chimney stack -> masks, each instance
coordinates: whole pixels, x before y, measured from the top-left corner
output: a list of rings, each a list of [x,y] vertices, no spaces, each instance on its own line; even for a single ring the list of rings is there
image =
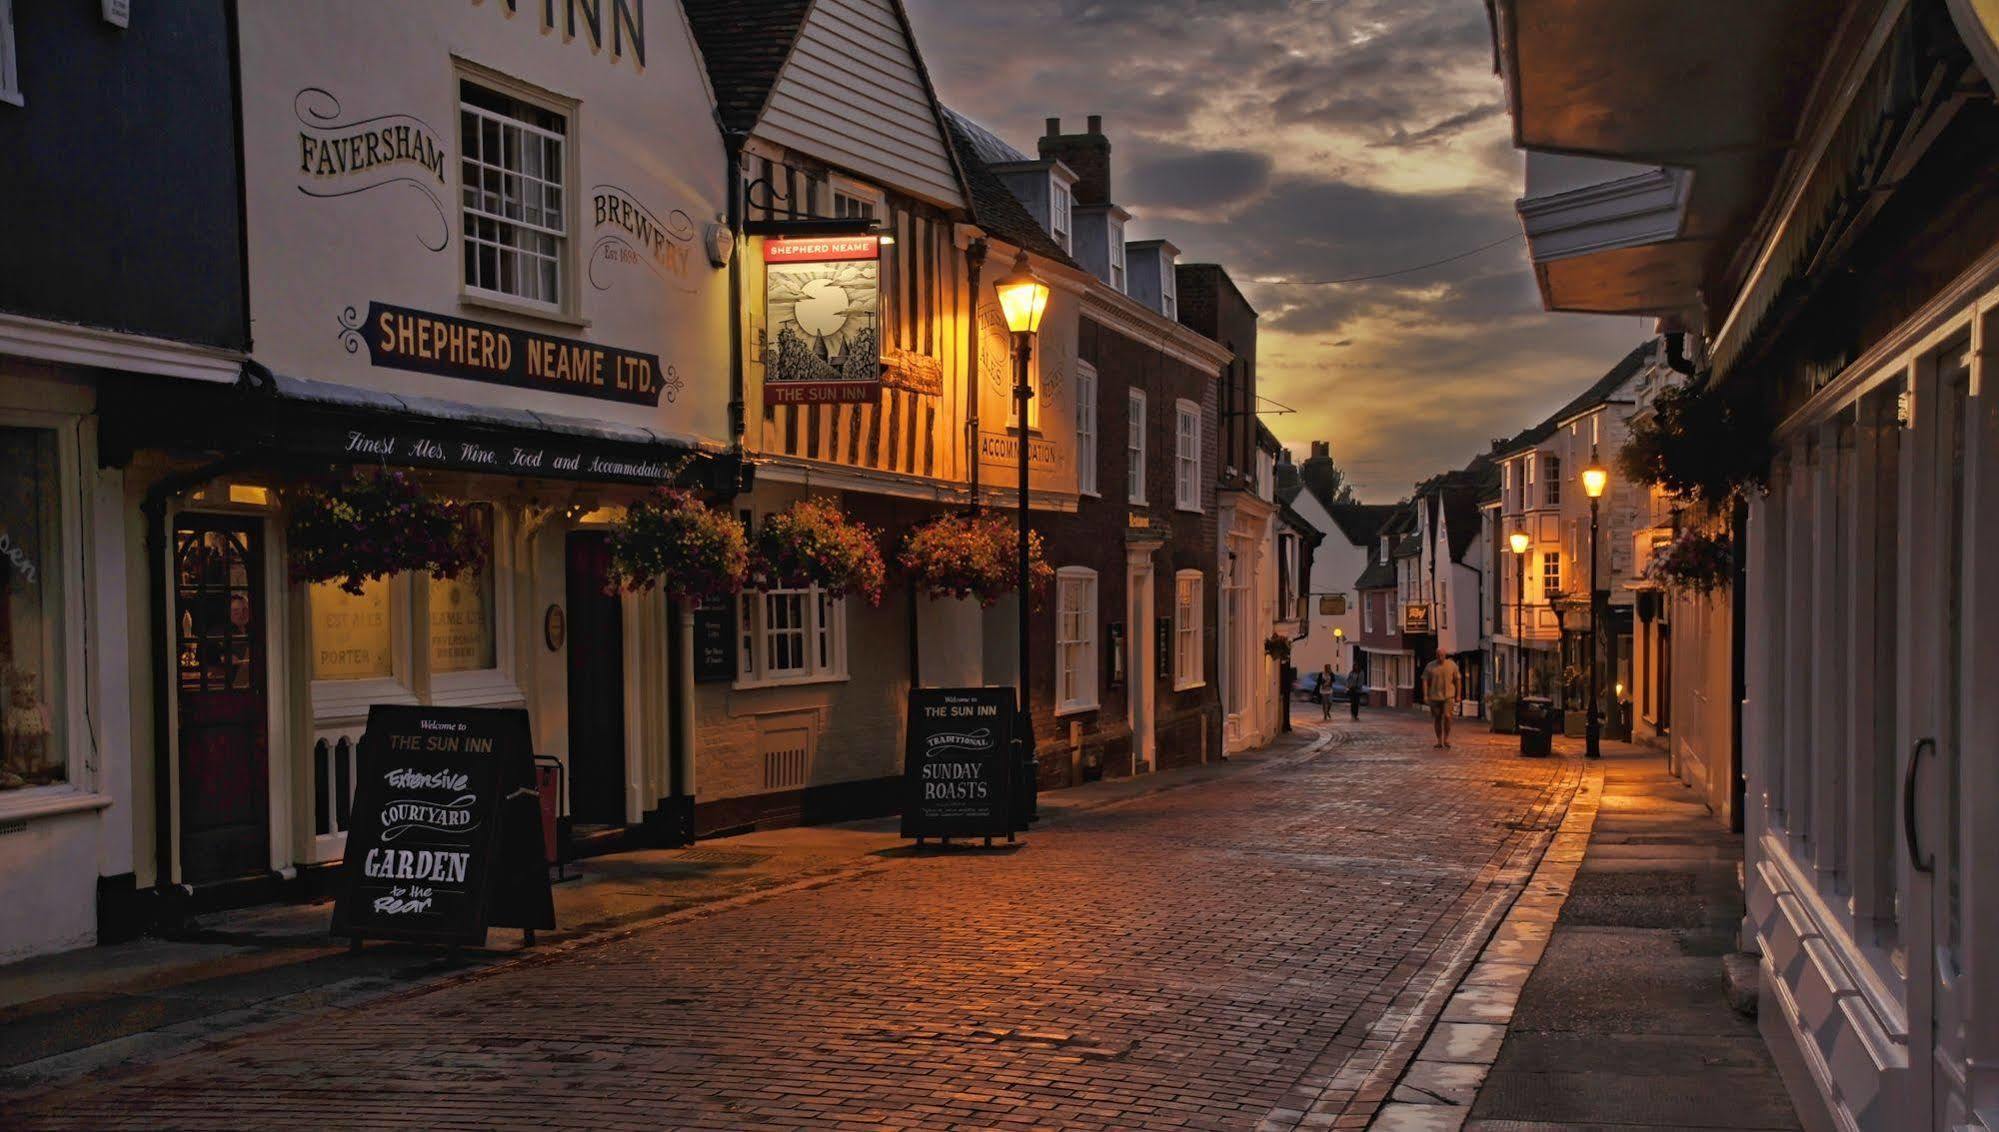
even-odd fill
[[[1080,205],[1111,205],[1110,141],[1102,132],[1102,116],[1094,114],[1087,116],[1087,132],[1080,134],[1063,134],[1059,117],[1046,118],[1046,133],[1038,142],[1039,156],[1044,160],[1059,160],[1077,174],[1078,179],[1073,189],[1074,201]]]

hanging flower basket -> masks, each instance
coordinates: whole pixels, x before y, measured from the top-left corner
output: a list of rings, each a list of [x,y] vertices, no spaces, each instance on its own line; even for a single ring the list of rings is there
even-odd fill
[[[829,499],[807,499],[762,519],[751,546],[749,573],[751,585],[760,590],[822,586],[836,597],[854,593],[866,599],[870,605],[880,605],[885,577],[885,563],[878,544],[879,532],[850,518]]]
[[[644,593],[657,585],[675,601],[691,602],[738,593],[743,585],[750,559],[742,523],[727,512],[706,506],[689,490],[662,487],[629,506],[610,533],[610,586],[615,589]]]
[[[1281,634],[1274,634],[1264,641],[1264,650],[1267,655],[1281,664],[1289,662],[1292,654],[1292,644],[1291,639]]]
[[[1644,572],[1645,577],[1673,590],[1695,593],[1704,596],[1729,586],[1734,567],[1734,550],[1731,539],[1726,535],[1710,535],[1689,527],[1656,554]]]
[[[403,472],[385,470],[373,473],[357,472],[353,478],[328,488],[308,487],[293,495],[288,528],[288,574],[294,583],[313,584],[338,580],[342,590],[359,595],[365,582],[405,572],[421,572],[443,580],[481,569],[488,550],[473,523],[466,504],[424,496],[416,482]]]
[[[935,598],[975,598],[986,608],[1017,589],[1017,528],[1013,519],[994,511],[976,515],[946,514],[915,529],[906,537],[898,561],[914,583]],[[1029,531],[1029,573],[1031,593],[1040,595],[1052,584],[1054,572],[1044,558],[1040,533]]]
[[[1683,386],[1663,390],[1653,401],[1653,414],[1636,422],[1618,457],[1620,469],[1634,481],[1657,486],[1680,500],[1719,509],[1767,482],[1772,453],[1769,420],[1758,407]]]

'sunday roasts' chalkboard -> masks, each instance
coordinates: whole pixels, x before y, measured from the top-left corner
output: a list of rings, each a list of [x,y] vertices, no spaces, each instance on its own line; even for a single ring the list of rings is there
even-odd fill
[[[914,690],[910,693],[905,764],[905,797],[901,826],[902,836],[911,838],[1001,836],[1013,833],[1011,798],[1017,755],[1012,749],[1017,707],[1012,687]]]
[[[554,928],[527,714],[520,709],[456,709],[374,704],[358,754],[359,770],[343,864],[343,885],[335,904],[332,932],[337,936],[476,945],[484,943],[488,926]]]

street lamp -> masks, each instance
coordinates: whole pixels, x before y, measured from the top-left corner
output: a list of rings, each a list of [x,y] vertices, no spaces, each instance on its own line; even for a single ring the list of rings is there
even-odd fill
[[[1526,690],[1526,667],[1524,633],[1524,586],[1526,563],[1526,554],[1530,545],[1530,538],[1525,532],[1514,532],[1509,535],[1509,546],[1516,559],[1516,616],[1514,625],[1516,641],[1516,667],[1517,699],[1524,699]]]
[[[1005,319],[1014,341],[1016,380],[1014,390],[1018,436],[1017,560],[1018,612],[1017,634],[1019,697],[1019,711],[1021,720],[1023,792],[1027,800],[1025,812],[1031,821],[1036,812],[1035,795],[1038,784],[1038,767],[1030,699],[1030,617],[1029,446],[1030,358],[1033,339],[1038,330],[1049,299],[1049,286],[1034,273],[1026,252],[1021,249],[1009,274],[994,284]]]
[[[1600,758],[1601,721],[1599,715],[1599,645],[1598,548],[1600,499],[1608,483],[1608,470],[1594,463],[1582,472],[1581,479],[1590,504],[1589,654],[1586,740],[1585,758]]]
[[[1333,634],[1336,645],[1336,655],[1342,668],[1349,668],[1344,650],[1345,636],[1343,627],[1334,627]]]

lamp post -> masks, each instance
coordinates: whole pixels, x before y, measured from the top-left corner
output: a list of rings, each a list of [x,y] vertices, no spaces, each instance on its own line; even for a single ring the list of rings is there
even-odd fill
[[[1516,702],[1526,696],[1526,667],[1524,633],[1524,588],[1526,556],[1530,543],[1530,537],[1525,532],[1513,532],[1508,539],[1510,548],[1515,557],[1516,571],[1516,616],[1514,624],[1516,643]]]
[[[1582,472],[1581,477],[1590,505],[1589,656],[1587,669],[1588,689],[1585,758],[1600,758],[1601,723],[1599,713],[1599,634],[1598,561],[1599,509],[1600,499],[1607,485],[1608,471],[1599,465],[1593,464]]]
[[[1029,445],[1030,361],[1032,345],[1050,296],[1049,287],[1033,271],[1027,255],[1022,249],[1008,275],[995,283],[996,292],[1015,346],[1015,383],[1014,392],[1018,447],[1017,546],[1017,673],[1022,753],[1023,795],[1028,799],[1024,811],[1031,821],[1035,814],[1034,794],[1038,783],[1038,767],[1030,701],[1030,618]]]
[[[1344,627],[1334,627],[1333,634],[1336,645],[1336,655],[1342,668],[1350,669],[1344,649],[1345,641]]]

